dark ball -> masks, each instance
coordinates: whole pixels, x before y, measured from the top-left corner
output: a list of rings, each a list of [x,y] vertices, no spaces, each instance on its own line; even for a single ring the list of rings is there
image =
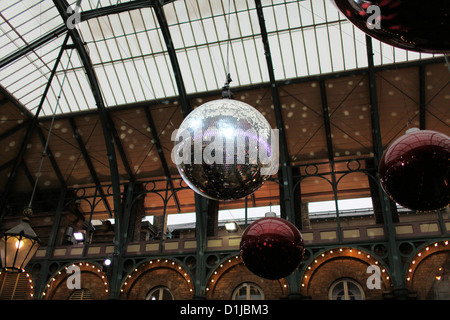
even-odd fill
[[[408,50],[429,53],[443,53],[450,52],[450,1],[446,0],[431,0],[427,1],[421,0],[333,0],[339,9],[354,25],[367,34],[383,42],[396,47]],[[379,20],[376,19],[379,12]]]
[[[421,130],[416,129],[409,129],[406,134],[394,141],[383,154],[379,167],[379,175],[382,187],[392,200],[407,208],[419,211],[428,211],[440,209],[446,206],[450,203],[450,138],[443,134],[435,131],[427,130]]]
[[[242,236],[240,246],[240,252],[244,263],[249,270],[256,275],[263,278],[273,280],[284,278],[292,273],[302,261],[304,253],[304,245],[302,236],[299,230],[291,223],[282,218],[272,217],[265,217],[254,222],[246,228]]]

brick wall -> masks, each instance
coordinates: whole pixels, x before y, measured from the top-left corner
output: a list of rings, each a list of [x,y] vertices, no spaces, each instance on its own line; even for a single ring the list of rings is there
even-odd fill
[[[28,273],[24,272],[20,273],[10,272],[6,272],[2,271],[0,274],[0,300],[32,300],[34,292],[33,287],[34,283],[32,277]]]
[[[105,280],[101,277],[103,273],[100,274],[94,271],[93,272],[89,271],[81,270],[81,289],[87,289],[91,293],[94,300],[105,300],[109,298],[109,294],[106,290],[110,287],[107,285],[105,285]],[[74,293],[76,289],[70,289],[67,285],[67,281],[70,274],[62,272],[61,276],[55,278],[55,281],[50,283],[50,287],[48,288],[44,299],[55,300],[67,300]]]
[[[424,258],[418,265],[415,270],[410,283],[410,290],[415,291],[418,299],[444,299],[442,298],[450,299],[450,251],[442,251],[440,252],[436,252]],[[443,293],[446,297],[442,297]]]
[[[169,289],[175,300],[187,300],[193,298],[193,294],[192,281],[189,275],[184,268],[177,264],[173,261],[165,259],[164,260],[159,259],[148,261],[137,267],[126,279],[122,287],[123,292],[121,294],[120,299],[131,300],[144,300],[151,290],[157,287],[165,287]]]
[[[178,272],[169,268],[162,267],[160,268],[156,268],[149,270],[138,277],[126,294],[121,294],[121,299],[134,300],[144,300],[150,291],[156,287],[162,286],[168,288],[172,294],[175,300],[185,300],[193,298],[193,293],[189,291],[189,286],[185,278]]]
[[[392,291],[392,284],[387,271],[382,273],[381,289],[369,289],[366,282],[371,274],[367,273],[368,266],[376,264],[384,271],[382,264],[369,254],[360,249],[344,248],[325,251],[317,256],[306,269],[301,282],[302,294],[316,300],[324,300],[328,299],[330,288],[337,280],[348,278],[358,283],[363,290],[366,300],[383,300],[383,293]],[[177,262],[169,259],[155,259],[144,263],[136,267],[126,278],[122,287],[121,299],[140,300],[144,299],[152,289],[160,286],[167,287],[171,292],[174,298],[178,300],[188,300],[194,298],[193,285],[193,280],[183,266]],[[409,291],[417,293],[417,299],[450,299],[450,246],[446,240],[425,247],[416,253],[407,266],[406,281]],[[206,299],[221,300],[230,300],[235,289],[244,283],[254,283],[263,291],[265,299],[275,300],[286,298],[289,292],[286,279],[269,280],[258,277],[247,269],[239,256],[231,256],[220,263],[211,273],[206,285]],[[106,276],[99,266],[88,263],[77,263],[81,270],[81,287],[90,291],[93,298],[98,300],[109,299],[109,284]],[[63,267],[49,282],[44,299],[68,299],[75,290],[67,288],[67,280],[70,275]],[[4,275],[0,275],[0,285],[5,291],[7,286]]]
[[[240,285],[247,282],[253,283],[260,287],[263,292],[265,299],[272,300],[277,300],[287,296],[288,291],[285,279],[279,280],[269,280],[261,278],[251,273],[240,260],[233,263],[233,262],[228,265],[226,264],[218,269],[218,273],[214,276],[210,278],[209,289],[206,294],[206,299],[221,300],[228,300],[232,299],[233,291]],[[214,285],[211,285],[211,280],[214,280]]]
[[[334,282],[340,279],[348,278],[358,283],[363,288],[365,297],[368,300],[377,300],[382,299],[382,293],[386,290],[386,285],[382,280],[380,289],[368,289],[366,283],[370,274],[366,273],[369,264],[361,260],[356,259],[352,257],[340,257],[325,262],[317,268],[309,280],[307,287],[306,294],[315,300],[329,300],[329,291]]]

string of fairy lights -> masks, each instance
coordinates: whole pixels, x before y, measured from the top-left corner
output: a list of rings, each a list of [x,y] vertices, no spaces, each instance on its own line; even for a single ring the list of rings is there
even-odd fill
[[[122,293],[128,289],[129,290],[131,286],[143,273],[148,272],[156,268],[169,268],[175,271],[183,277],[187,284],[189,288],[189,292],[193,292],[193,282],[189,273],[182,265],[175,261],[170,259],[164,259],[158,258],[156,259],[149,260],[139,265],[132,270],[125,278],[122,284],[120,291]]]
[[[421,250],[415,254],[408,266],[407,271],[407,277],[406,279],[409,284],[412,280],[414,274],[420,264],[424,259],[428,257],[434,253],[445,250],[450,250],[449,244],[449,240],[442,240],[444,241],[439,241],[432,244],[426,246]],[[437,271],[439,272],[435,275],[436,280],[441,280],[442,276],[440,275],[439,271],[443,271],[442,266],[440,266]]]
[[[324,264],[330,260],[338,258],[352,258],[357,259],[362,261],[369,266],[374,265],[379,266],[381,274],[380,275],[382,279],[385,283],[389,283],[390,277],[386,268],[383,262],[376,258],[368,252],[360,248],[348,247],[341,247],[327,250],[317,255],[306,268],[301,281],[301,286],[302,290],[306,290],[316,270]]]
[[[59,282],[69,277],[72,273],[68,272],[69,267],[74,267],[76,266],[80,268],[80,273],[85,273],[87,272],[95,275],[100,278],[104,286],[105,293],[109,293],[109,282],[105,273],[100,266],[91,262],[79,262],[75,263],[69,264],[65,266],[60,270],[47,282],[43,292],[42,291],[42,296],[45,297],[51,289],[57,289],[58,287],[57,285],[53,286],[53,284],[59,284]]]
[[[302,290],[306,290],[316,270],[329,261],[338,258],[354,258],[362,261],[368,265],[376,265],[380,267],[382,280],[389,285],[391,280],[388,268],[384,264],[384,262],[363,249],[352,247],[338,247],[321,252],[312,258],[308,266],[305,266],[301,281],[301,286]],[[120,292],[123,293],[131,290],[133,284],[145,273],[158,268],[169,268],[180,274],[184,279],[189,288],[190,293],[194,292],[193,280],[189,271],[180,263],[171,259],[155,258],[144,262],[135,267],[125,276],[121,286]],[[81,273],[89,272],[96,275],[102,282],[104,286],[104,292],[108,294],[110,287],[106,273],[101,266],[91,262],[77,262],[66,265],[58,271],[48,280],[42,293],[43,298],[52,290],[57,290],[59,282],[69,277],[67,271],[70,266],[79,266]],[[422,261],[431,255],[438,252],[450,250],[449,240],[441,240],[424,246],[417,251],[412,257],[410,261],[406,266],[406,282],[411,285],[415,273]],[[211,293],[225,271],[243,262],[240,255],[234,255],[219,263],[215,269],[209,273],[205,289],[206,293]],[[29,284],[27,294],[33,299],[36,293],[33,278],[28,272],[24,272]],[[437,267],[436,280],[441,280],[443,269]],[[289,287],[285,278],[279,280],[283,288]]]
[[[26,295],[28,295],[32,298],[34,297],[34,293],[35,285],[33,279],[33,277],[27,272],[23,269],[22,270],[20,273],[17,273],[18,278],[19,277],[22,275],[27,278],[28,279],[26,279],[29,284],[29,286],[28,288],[27,286]],[[6,273],[7,272],[1,271],[0,272],[0,277]]]

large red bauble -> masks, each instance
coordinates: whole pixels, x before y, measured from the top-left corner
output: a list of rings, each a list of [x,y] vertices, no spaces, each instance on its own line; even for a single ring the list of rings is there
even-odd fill
[[[379,175],[382,187],[392,200],[407,208],[419,211],[427,211],[440,209],[446,206],[450,203],[450,138],[444,134],[435,131],[427,130],[420,130],[415,128],[408,130],[406,134],[394,141],[391,145],[384,153],[380,162],[379,169]]]
[[[335,4],[344,15],[356,26],[364,32],[377,39],[390,45],[404,49],[421,52],[436,53],[450,52],[450,1],[445,0],[334,0]],[[375,19],[379,12],[379,26]]]
[[[303,259],[304,251],[304,245],[302,236],[299,230],[291,223],[282,218],[272,217],[265,217],[254,222],[246,228],[242,236],[240,246],[241,257],[244,263],[251,272],[260,277],[272,280],[281,279],[291,274],[298,266]]]

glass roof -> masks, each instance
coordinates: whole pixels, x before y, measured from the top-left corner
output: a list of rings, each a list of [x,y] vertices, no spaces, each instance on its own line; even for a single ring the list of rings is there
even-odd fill
[[[166,3],[163,8],[173,42],[187,94],[201,93],[221,89],[226,79],[226,69],[230,71],[234,87],[268,82],[269,78],[258,19],[254,1],[228,0],[177,0]],[[136,9],[91,18],[76,24],[90,56],[102,92],[105,105],[109,107],[178,96],[178,91],[168,51],[154,8],[142,6]],[[298,1],[262,0],[263,9],[276,81],[367,67],[365,35],[344,18],[329,0],[310,0]],[[32,113],[36,111],[67,33],[64,23],[52,1],[36,0],[22,0],[11,3],[4,1],[0,4],[0,84],[5,88]],[[74,47],[66,46],[55,75],[39,116],[51,115],[55,109],[57,114],[92,109],[96,109],[96,104],[80,58]],[[421,54],[391,47],[373,39],[375,65],[388,64],[432,57],[428,54]],[[79,13],[92,13],[126,3],[143,3],[142,0],[129,1],[83,0],[80,4]],[[36,43],[41,43],[30,51],[20,51]],[[25,52],[14,59],[8,59],[18,52]],[[70,1],[74,9],[78,1]]]

